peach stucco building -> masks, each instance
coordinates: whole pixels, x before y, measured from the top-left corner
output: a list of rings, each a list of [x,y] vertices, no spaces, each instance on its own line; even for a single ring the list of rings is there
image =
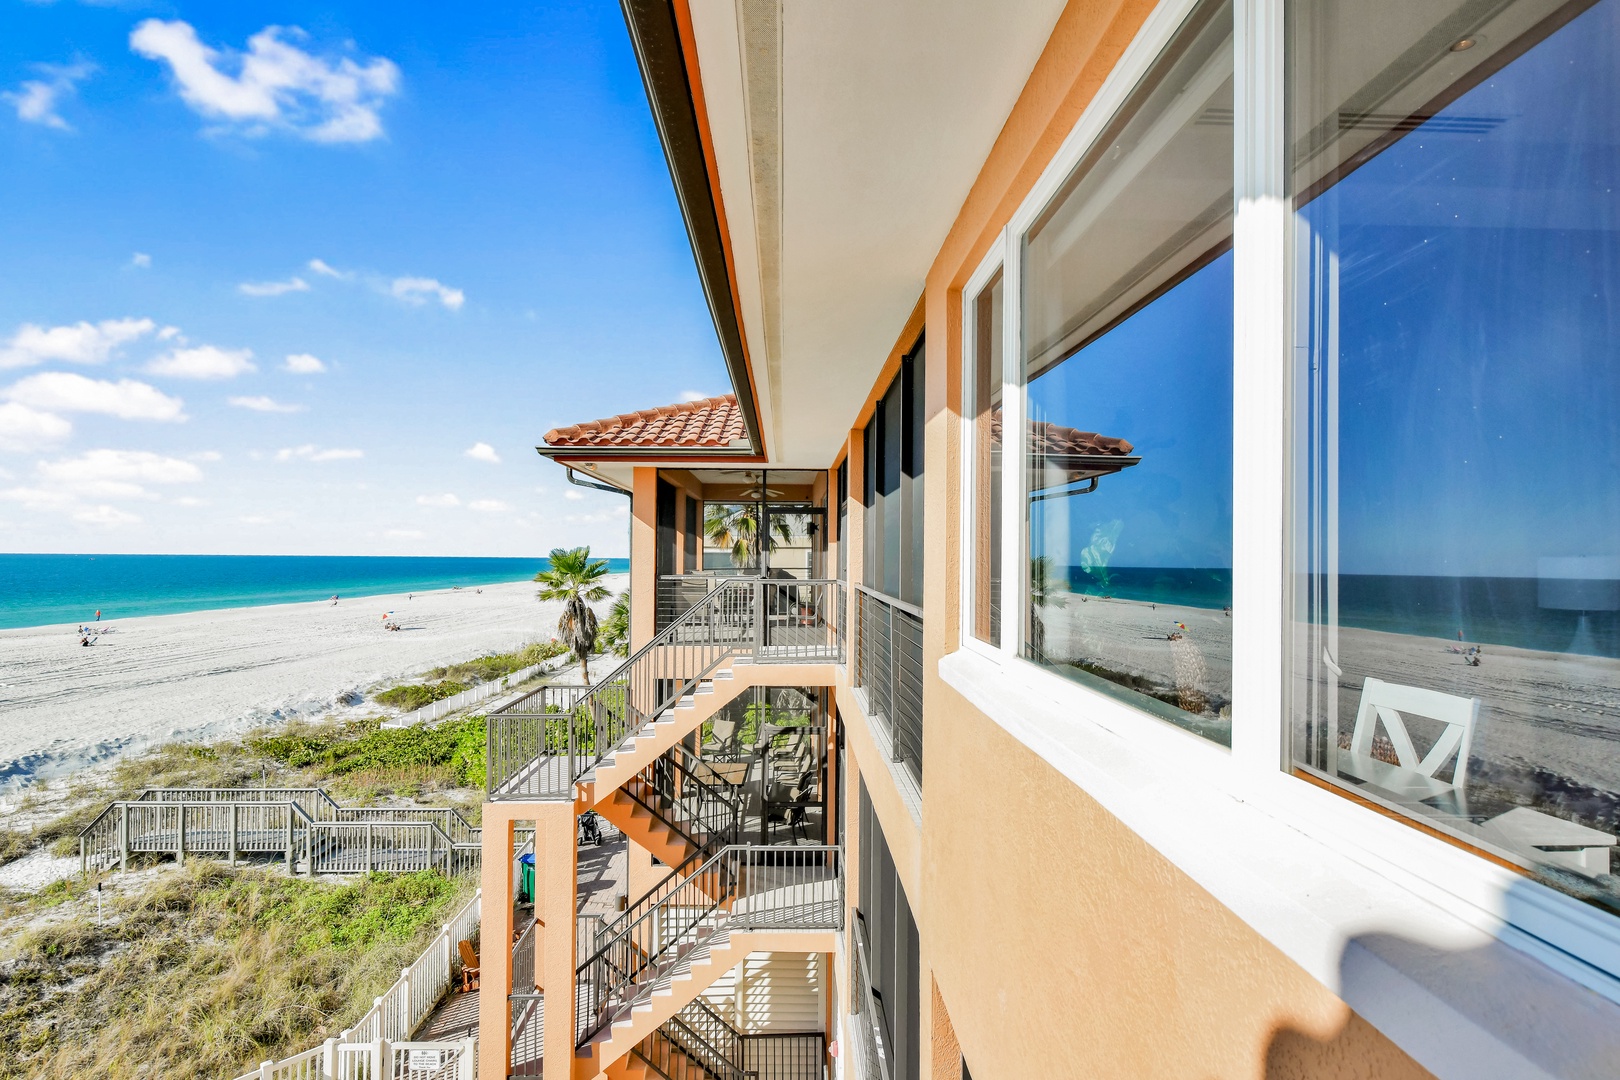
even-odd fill
[[[625,493],[632,517],[630,659],[595,688],[542,690],[491,717],[478,1059],[482,1076],[822,1079],[1620,1077],[1620,649],[1620,432],[1608,310],[1618,295],[1619,0],[997,0],[623,0],[627,19],[734,393],[557,428],[540,449],[575,481]],[[630,838],[622,912],[578,919],[577,816],[589,810]],[[532,823],[536,885],[525,897],[517,855]]]

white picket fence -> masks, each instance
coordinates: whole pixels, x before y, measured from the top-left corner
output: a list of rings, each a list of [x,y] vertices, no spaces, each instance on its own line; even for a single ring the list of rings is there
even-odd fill
[[[236,1080],[472,1080],[476,1052],[462,1053],[463,1043],[406,1043],[450,987],[458,941],[469,939],[480,924],[481,889],[458,911],[416,960],[353,1027],[315,1048],[279,1061],[265,1061],[258,1069],[240,1076]],[[434,1052],[455,1050],[457,1057],[430,1070],[426,1064]],[[381,1071],[383,1064],[406,1071]],[[415,1053],[415,1058],[397,1056],[408,1051]],[[421,1063],[420,1069],[409,1061]]]
[[[438,719],[455,711],[506,691],[536,677],[567,658],[563,655],[510,673],[497,680],[481,684],[453,696],[442,699],[383,722],[381,727],[391,729],[406,728]]]
[[[476,1080],[477,1039],[438,1042],[392,1041],[380,1039],[365,1043],[329,1040],[321,1046],[278,1063],[267,1062],[257,1071],[246,1075],[242,1080]]]

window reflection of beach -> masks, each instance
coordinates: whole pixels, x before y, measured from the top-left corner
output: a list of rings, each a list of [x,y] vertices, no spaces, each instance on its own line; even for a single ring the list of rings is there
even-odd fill
[[[1217,731],[1217,742],[1228,736],[1231,711],[1231,620],[1222,610],[1072,593],[1059,594],[1062,604],[1048,603],[1043,609],[1048,661],[1127,689],[1188,714],[1187,722],[1202,721],[1200,728]]]

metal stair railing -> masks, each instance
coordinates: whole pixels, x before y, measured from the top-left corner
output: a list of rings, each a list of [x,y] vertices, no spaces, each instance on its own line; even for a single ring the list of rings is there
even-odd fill
[[[743,1080],[752,1075],[742,1067],[743,1037],[730,1024],[705,1004],[700,998],[690,1003],[672,1018],[631,1049],[631,1053],[665,1080]]]
[[[597,951],[576,969],[576,1045],[584,1045],[595,1033],[649,994],[682,959],[721,930],[838,930],[843,918],[842,848],[827,845],[796,847],[730,845],[720,850],[675,884],[661,886],[599,935]]]
[[[487,789],[490,800],[572,799],[573,787],[646,725],[691,693],[727,659],[745,656],[768,663],[822,663],[843,661],[843,583],[835,580],[726,578],[599,683],[579,690],[571,700],[560,700],[554,687],[541,688],[507,703],[487,718]]]
[[[752,643],[756,590],[736,578],[724,582],[625,661],[607,678],[583,691],[565,712],[541,690],[514,700],[487,718],[488,795],[492,800],[522,798],[572,799],[574,785],[645,725],[695,689],[720,663],[736,654],[740,643]]]
[[[731,785],[719,782],[698,755],[694,755],[684,744],[677,744],[620,787],[625,795],[674,832],[694,850],[711,854],[721,847],[738,842],[741,833],[743,806]]]

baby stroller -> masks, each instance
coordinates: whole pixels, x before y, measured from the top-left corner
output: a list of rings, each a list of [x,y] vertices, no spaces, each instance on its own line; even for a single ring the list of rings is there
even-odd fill
[[[593,811],[587,811],[579,817],[579,845],[593,844],[600,847],[604,842],[604,836],[599,823],[598,815]]]

